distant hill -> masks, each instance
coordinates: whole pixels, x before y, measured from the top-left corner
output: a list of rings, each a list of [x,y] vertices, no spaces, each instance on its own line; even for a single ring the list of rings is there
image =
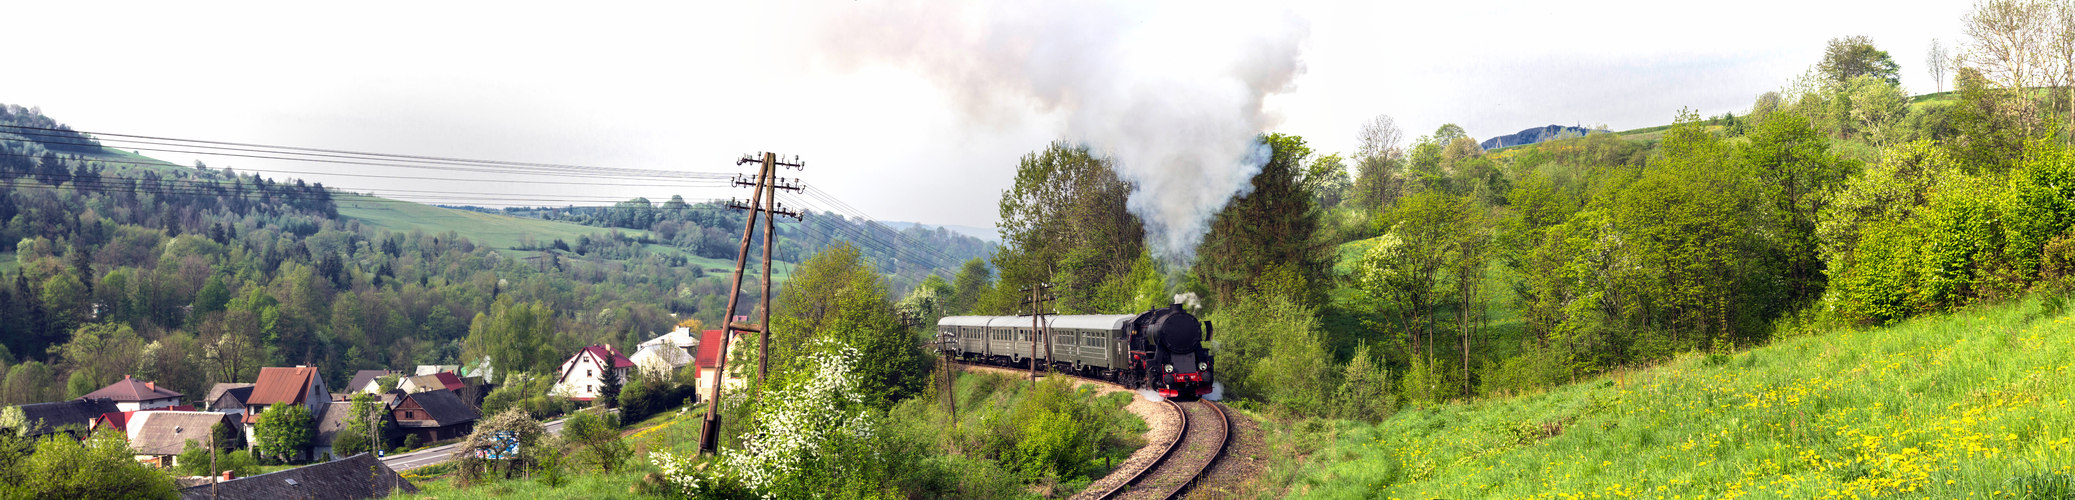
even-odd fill
[[[1492,137],[1480,143],[1481,147],[1486,150],[1537,143],[1566,136],[1580,136],[1596,131],[1582,127],[1553,125],[1526,129],[1514,134]]]
[[[955,233],[994,243],[1000,243],[1000,237],[997,229],[990,227],[978,227],[957,225],[930,224],[917,222],[885,221],[881,222],[895,229],[904,230],[909,227],[920,226],[925,229],[939,227]]]

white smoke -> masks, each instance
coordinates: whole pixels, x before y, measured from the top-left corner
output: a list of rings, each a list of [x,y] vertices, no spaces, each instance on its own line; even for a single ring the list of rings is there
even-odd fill
[[[1224,387],[1222,383],[1213,381],[1213,389],[1210,393],[1202,395],[1202,399],[1213,401],[1222,401],[1224,398]]]
[[[1147,401],[1154,402],[1161,402],[1165,401],[1165,398],[1157,392],[1151,389],[1141,388],[1136,391],[1140,397]]]
[[[1188,2],[1152,3],[1016,0],[977,2],[857,2],[827,23],[819,54],[840,65],[897,64],[918,71],[952,94],[970,121],[999,124],[1033,110],[1062,117],[1065,136],[1115,160],[1118,173],[1136,187],[1126,206],[1147,225],[1147,242],[1157,257],[1177,265],[1189,264],[1213,214],[1251,189],[1250,180],[1268,159],[1269,150],[1257,137],[1279,121],[1262,107],[1266,97],[1288,91],[1304,69],[1300,46],[1308,35],[1308,24],[1286,10],[1253,4]]]

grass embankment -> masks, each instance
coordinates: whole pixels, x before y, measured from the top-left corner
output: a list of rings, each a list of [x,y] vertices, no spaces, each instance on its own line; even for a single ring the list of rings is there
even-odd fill
[[[1527,396],[1405,409],[1376,426],[1349,422],[1265,423],[1271,446],[1284,455],[1266,479],[1294,496],[1342,498],[1776,498],[1904,496],[1938,498],[2067,498],[2075,493],[2075,384],[2069,383],[2075,356],[2075,316],[2030,300],[1878,328],[1793,338],[1733,355],[1688,355],[1652,368],[1621,372]]]

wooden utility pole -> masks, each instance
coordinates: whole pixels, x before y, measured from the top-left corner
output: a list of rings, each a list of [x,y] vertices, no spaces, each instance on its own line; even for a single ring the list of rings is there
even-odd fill
[[[718,348],[714,379],[711,388],[706,417],[701,430],[700,453],[713,453],[717,451],[720,420],[718,413],[729,345],[737,331],[760,333],[758,383],[767,376],[769,335],[768,331],[772,242],[775,229],[773,215],[785,215],[800,220],[799,212],[781,210],[775,203],[775,191],[781,189],[797,191],[803,188],[796,183],[787,184],[774,177],[778,166],[804,170],[804,163],[795,158],[789,162],[780,161],[775,153],[767,153],[747,155],[737,160],[737,164],[760,163],[759,173],[750,178],[737,177],[733,183],[738,186],[753,186],[753,194],[747,205],[730,200],[729,208],[748,210],[735,268],[732,277],[731,293],[722,319],[723,327],[722,345]],[[751,242],[760,214],[763,215],[764,229],[762,324],[748,325],[734,320],[741,292],[741,283]]]
[[[1030,334],[1032,340],[1030,377],[1034,383],[1038,377],[1038,348],[1042,336],[1048,372],[1050,364],[1053,360],[1049,338],[1048,331],[1042,320],[1043,316],[1051,314],[1044,309],[1046,305],[1057,298],[1047,294],[1053,285],[1049,283],[1041,283],[1030,287],[1026,287],[1021,290],[1030,294],[1030,298],[1025,299],[1023,304],[1033,319],[1033,328]]]

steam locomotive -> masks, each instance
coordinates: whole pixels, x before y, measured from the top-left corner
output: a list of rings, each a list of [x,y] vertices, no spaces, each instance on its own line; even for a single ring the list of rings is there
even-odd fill
[[[1137,314],[1117,315],[1064,315],[1043,317],[1036,330],[1031,316],[949,316],[938,321],[936,345],[948,356],[969,362],[1020,368],[1030,366],[1033,360],[1049,365],[1054,371],[1111,381],[1130,388],[1149,388],[1170,399],[1193,400],[1211,392],[1216,361],[1205,345],[1214,334],[1214,325],[1200,321],[1177,304]],[[1050,333],[1049,346],[1042,342],[1045,331]]]

